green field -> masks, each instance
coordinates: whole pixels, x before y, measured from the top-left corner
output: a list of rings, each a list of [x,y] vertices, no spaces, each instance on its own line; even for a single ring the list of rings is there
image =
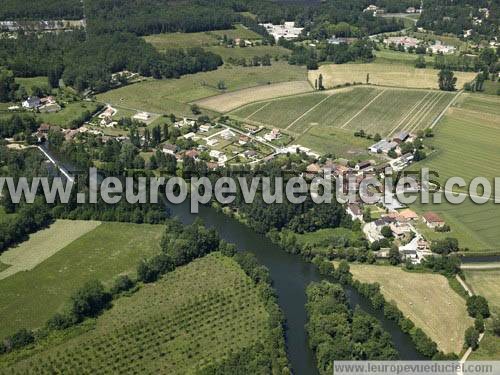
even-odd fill
[[[267,102],[261,102],[244,107],[230,113],[239,118],[254,121],[285,129],[297,134],[305,133],[312,127],[338,128],[353,131],[363,129],[366,133],[373,134],[378,133],[382,136],[395,133],[400,130],[407,130],[411,132],[428,127],[452,99],[454,94],[435,91],[396,89],[383,89],[368,87],[354,87],[354,88],[314,93],[305,95],[288,97]]]
[[[484,296],[488,301],[491,310],[493,314],[500,317],[500,270],[496,269],[497,270],[465,270],[464,272],[467,284],[471,287],[474,293]],[[500,356],[500,338],[493,335],[493,333],[487,329],[485,336],[481,342],[478,350],[472,353],[470,360],[497,360]]]
[[[166,275],[156,283],[144,285],[141,289],[129,297],[122,297],[114,302],[114,306],[100,317],[84,332],[78,335],[69,333],[61,338],[53,337],[34,350],[32,355],[9,368],[4,365],[6,371],[42,373],[56,372],[97,373],[105,372],[122,373],[149,373],[182,374],[198,372],[209,364],[220,363],[231,355],[245,352],[250,353],[255,345],[264,345],[260,351],[259,360],[270,361],[268,327],[269,316],[259,290],[233,259],[214,253],[180,268]]]
[[[220,30],[203,32],[187,33],[167,33],[144,36],[145,41],[152,44],[157,49],[160,51],[164,51],[169,48],[181,48],[204,47],[211,46],[219,44],[219,39],[222,39],[226,34],[229,39],[241,38],[250,40],[261,39],[262,37],[258,34],[248,29],[241,25],[235,25],[234,29]]]
[[[405,52],[395,51],[388,49],[384,48],[377,51],[373,51],[376,57],[375,62],[379,64],[403,64],[414,65],[416,60],[419,55]],[[434,61],[434,57],[427,55],[420,55],[423,56],[427,64],[427,67],[431,67]]]
[[[298,143],[321,153],[331,153],[348,158],[360,158],[365,159],[369,157],[367,149],[374,141],[364,138],[354,138],[353,133],[361,129],[372,135],[379,133],[382,137],[394,134],[399,131],[404,130],[414,133],[418,130],[429,127],[453,98],[455,94],[437,91],[404,89],[382,88],[359,86],[291,96],[249,104],[230,112],[231,116],[239,120],[283,129],[295,136]]]
[[[0,254],[0,261],[9,266],[8,270],[0,272],[0,280],[10,277],[18,272],[31,270],[44,261],[83,235],[100,225],[100,221],[86,221],[80,220],[76,221],[68,220],[58,220],[47,228],[31,234],[28,240],[23,242],[17,246],[9,249]]]
[[[48,77],[44,76],[40,76],[38,77],[25,78],[17,77],[15,78],[15,82],[19,84],[20,86],[24,87],[28,95],[32,94],[32,87],[48,88]]]
[[[244,58],[248,60],[256,56],[262,57],[266,55],[270,55],[272,59],[271,63],[275,63],[274,59],[275,57],[279,58],[290,55],[291,51],[285,48],[278,46],[256,46],[240,48],[241,47],[228,48],[224,46],[213,46],[205,48],[205,50],[212,52],[221,56],[225,62],[230,58],[240,59]]]
[[[493,184],[493,178],[498,176],[498,165],[500,165],[500,155],[498,151],[500,135],[500,98],[464,94],[455,106],[450,109],[445,116],[435,128],[435,136],[428,144],[437,150],[421,163],[414,165],[413,170],[424,166],[439,173],[439,179],[441,183],[446,179],[453,176],[462,177],[467,182],[476,177],[487,177]],[[450,235],[457,237],[463,247],[467,247],[472,251],[499,250],[500,234],[498,230],[500,223],[500,209],[492,201],[482,205],[477,205],[467,198],[464,203],[457,205],[447,203],[431,205],[416,204],[412,206],[419,211],[434,211],[442,215],[445,220],[450,224],[452,232],[448,234],[439,234],[428,230],[431,239]]]
[[[79,102],[74,102],[66,104],[64,108],[58,112],[52,113],[38,113],[36,116],[43,122],[63,127],[69,127],[72,121],[80,119],[83,113],[87,111],[92,113],[97,110],[98,104],[94,102],[81,101]]]
[[[343,240],[356,241],[363,238],[363,234],[360,232],[356,232],[346,228],[339,227],[337,228],[328,228],[322,229],[312,232],[301,234],[296,234],[298,242],[302,245],[310,245],[313,249],[313,253],[321,253],[328,249],[328,247],[333,245],[334,242],[343,242]]]
[[[63,309],[73,291],[80,287],[89,279],[98,279],[107,283],[112,281],[118,274],[134,271],[140,259],[150,256],[159,250],[159,244],[164,226],[146,224],[142,225],[122,223],[103,223],[95,229],[83,235],[29,271],[21,272],[0,281],[0,320],[5,323],[0,324],[0,338],[15,332],[21,328],[33,328],[40,327],[57,311]]]
[[[491,270],[464,270],[464,272],[467,284],[470,286],[474,293],[484,296],[488,301],[491,311],[500,316],[500,269],[493,269]]]
[[[282,62],[275,62],[271,67],[232,67],[224,66],[215,71],[198,73],[193,75],[185,75],[178,79],[150,80],[126,86],[96,96],[99,101],[130,109],[141,110],[156,113],[173,113],[180,116],[192,116],[189,103],[207,97],[230,91],[272,83],[302,80],[306,79],[307,72],[304,67],[292,66]],[[221,81],[225,82],[226,90],[219,90],[216,85]],[[203,111],[209,114],[214,115],[209,111]]]

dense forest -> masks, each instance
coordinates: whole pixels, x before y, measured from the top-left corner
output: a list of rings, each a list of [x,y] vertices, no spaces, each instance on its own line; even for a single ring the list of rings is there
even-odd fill
[[[169,1],[167,7],[163,0],[152,0],[144,1],[139,7],[136,3],[93,0],[85,0],[89,32],[99,34],[104,32],[121,31],[133,32],[138,35],[143,35],[167,32],[192,32],[231,28],[234,22],[248,22],[249,18],[240,13],[246,11],[256,14],[257,22],[280,23],[284,21],[294,21],[308,29],[311,25],[326,22],[334,23],[347,22],[359,28],[364,35],[400,29],[401,24],[393,20],[375,17],[371,14],[362,12],[369,3],[364,0],[348,1],[336,0],[314,3],[304,1],[292,2],[280,2],[256,0],[226,0],[218,1],[216,7],[210,0],[198,0],[187,3],[182,1]],[[413,4],[414,0],[407,2]]]
[[[160,53],[142,39],[130,33],[118,33],[88,36],[82,31],[75,31],[70,33],[34,35],[21,35],[16,39],[0,39],[0,65],[6,66],[13,71],[14,75],[20,77],[42,76],[53,76],[56,83],[61,77],[66,84],[73,86],[79,91],[90,88],[96,91],[103,91],[109,88],[111,81],[111,74],[119,71],[126,70],[137,72],[144,76],[152,76],[156,78],[167,78],[178,77],[183,74],[212,70],[222,64],[222,60],[218,55],[195,48],[184,50],[172,49],[165,53]]]
[[[2,0],[0,10],[0,20],[59,20],[63,19],[68,20],[74,20],[83,18],[83,12],[81,0],[47,0],[43,1],[33,0],[27,0],[23,1],[15,0]]]

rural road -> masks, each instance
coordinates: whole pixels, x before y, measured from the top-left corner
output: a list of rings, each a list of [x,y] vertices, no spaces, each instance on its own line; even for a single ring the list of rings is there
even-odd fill
[[[466,265],[462,264],[460,268],[463,270],[483,270],[500,269],[500,263],[491,263],[489,264],[468,264]]]

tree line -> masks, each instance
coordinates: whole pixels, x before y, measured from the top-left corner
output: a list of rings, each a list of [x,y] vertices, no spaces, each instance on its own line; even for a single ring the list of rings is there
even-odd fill
[[[81,1],[77,0],[47,0],[42,2],[37,0],[29,0],[21,2],[17,0],[3,0],[0,10],[0,20],[35,20],[39,21],[44,20],[74,20],[83,18],[83,10]]]

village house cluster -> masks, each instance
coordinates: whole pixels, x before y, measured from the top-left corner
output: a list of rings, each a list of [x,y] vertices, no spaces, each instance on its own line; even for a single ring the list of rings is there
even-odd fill
[[[266,28],[267,32],[274,37],[277,42],[281,38],[287,40],[292,40],[298,38],[302,32],[303,28],[295,26],[295,22],[283,22],[285,23],[276,25],[271,23],[264,23],[260,25]]]
[[[389,162],[390,167],[396,171],[400,171],[411,163],[414,159],[414,155],[410,153],[403,154],[401,147],[402,144],[408,142],[413,142],[417,136],[411,134],[406,131],[400,131],[391,139],[382,139],[369,147],[369,151],[375,154],[389,154],[392,150],[398,156]]]
[[[388,46],[393,46],[397,47],[401,46],[407,51],[410,49],[415,49],[419,46],[424,46],[427,52],[435,54],[452,54],[456,52],[456,47],[451,45],[447,45],[443,44],[441,40],[435,40],[434,44],[428,45],[418,38],[406,36],[391,36],[384,39],[384,44]]]

